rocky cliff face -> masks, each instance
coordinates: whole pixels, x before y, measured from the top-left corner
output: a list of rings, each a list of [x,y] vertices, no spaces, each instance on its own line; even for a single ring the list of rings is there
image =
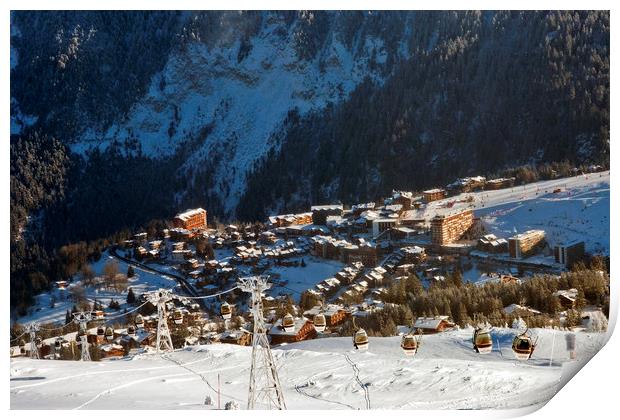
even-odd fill
[[[239,215],[239,202],[244,197],[244,206],[261,201],[260,210],[283,210],[291,199],[300,205],[309,200],[362,198],[396,186],[419,186],[424,182],[402,182],[406,173],[408,180],[456,163],[455,172],[495,169],[480,158],[501,139],[502,159],[532,157],[539,159],[572,158],[575,154],[550,153],[539,144],[556,142],[570,152],[581,142],[598,153],[608,140],[604,131],[593,128],[608,120],[604,105],[608,103],[608,14],[453,12],[13,12],[11,37],[12,129],[15,135],[35,128],[55,136],[88,161],[93,150],[114,151],[114,159],[140,159],[167,168],[163,176],[176,179],[169,192],[171,207],[199,204],[228,219]],[[575,121],[575,133],[556,132],[541,141],[545,133],[535,132],[542,122],[565,128]],[[268,198],[256,176],[275,187],[297,183]],[[537,109],[559,111],[541,117]],[[580,117],[595,108],[596,117]],[[274,164],[274,160],[297,163]]]
[[[219,201],[223,214],[233,215],[246,183],[246,176],[255,163],[273,149],[277,150],[288,125],[299,118],[345,100],[353,89],[366,77],[380,84],[388,77],[396,64],[409,56],[407,42],[401,37],[410,30],[410,16],[397,14],[302,12],[224,12],[184,14],[178,17],[179,23],[168,28],[176,34],[162,67],[150,75],[141,95],[137,89],[135,99],[124,113],[120,112],[111,119],[103,120],[103,112],[75,114],[74,124],[79,127],[70,138],[64,138],[73,151],[86,156],[94,148],[104,150],[112,144],[133,144],[133,153],[141,153],[150,158],[165,159],[172,157],[183,147],[184,159],[176,174],[188,182],[188,190],[178,192],[177,201],[186,200],[188,191],[197,188],[207,197]],[[71,25],[57,30],[50,42],[59,44],[54,56],[55,73],[62,84],[80,83],[86,68],[72,81],[72,66],[92,66],[92,72],[98,72],[95,56],[87,58],[89,45],[96,44],[106,30],[87,16],[81,20],[74,17]],[[142,32],[128,32],[125,42],[141,43]],[[24,125],[24,119],[15,100],[14,125]],[[126,58],[130,60],[150,60],[148,49]],[[210,184],[195,186],[197,173],[209,175]],[[111,88],[111,94],[121,94],[109,86],[100,86],[101,90]],[[118,72],[120,80],[131,75]],[[120,71],[113,65],[107,72]],[[47,117],[35,113],[32,119]],[[112,66],[103,59],[101,66]],[[45,14],[47,24],[53,17]],[[13,55],[16,59],[20,53],[18,48]]]

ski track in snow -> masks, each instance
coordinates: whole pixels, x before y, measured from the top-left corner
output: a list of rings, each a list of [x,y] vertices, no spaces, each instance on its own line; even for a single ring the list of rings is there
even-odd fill
[[[553,351],[553,364],[549,367],[553,330],[531,330],[540,340],[532,359],[526,362],[517,362],[510,350],[510,342],[517,330],[498,328],[493,334],[497,347],[488,355],[477,355],[470,346],[472,330],[467,329],[426,336],[419,352],[413,357],[405,357],[399,345],[400,337],[370,338],[370,350],[353,354],[350,338],[324,338],[275,347],[273,352],[288,409],[384,409],[388,408],[431,409],[480,409],[487,408],[510,409],[541,405],[554,395],[561,381],[571,376],[578,364],[587,361],[601,346],[607,335],[577,332],[578,363],[569,362],[563,331],[557,331]],[[220,344],[184,348],[161,357],[152,355],[90,363],[42,360],[11,359],[12,385],[20,378],[28,379],[32,384],[11,386],[11,408],[86,409],[125,408],[130,409],[213,408],[204,405],[205,395],[216,393],[214,385],[218,372],[222,378],[221,387],[223,402],[233,400],[245,402],[247,396],[251,348],[231,345]]]

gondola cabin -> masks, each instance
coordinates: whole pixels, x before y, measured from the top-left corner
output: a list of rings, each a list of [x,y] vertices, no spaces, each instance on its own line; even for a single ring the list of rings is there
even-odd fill
[[[317,332],[322,332],[325,330],[326,326],[326,319],[324,314],[320,313],[320,314],[315,315],[313,319],[313,323],[314,327]]]
[[[518,360],[528,360],[532,355],[535,349],[535,345],[532,340],[530,336],[524,333],[516,336],[513,341],[512,345],[512,349],[515,356]]]
[[[284,317],[282,321],[282,328],[283,328],[285,332],[291,332],[294,330],[295,324],[293,316],[289,313],[287,313]]]
[[[406,356],[414,356],[417,351],[418,345],[417,341],[414,335],[409,333],[404,335],[401,341],[401,347]]]
[[[141,315],[137,315],[135,319],[135,323],[136,327],[140,329],[144,328],[144,320],[142,316]]]
[[[108,327],[105,332],[105,338],[109,341],[111,341],[114,337],[114,332],[112,328],[110,327]]]
[[[487,354],[491,352],[493,346],[491,334],[489,329],[483,328],[478,328],[474,330],[473,342],[474,350],[478,353],[483,354]]]
[[[127,334],[131,337],[135,337],[136,335],[136,329],[135,327],[130,325],[127,330]]]
[[[228,303],[224,302],[222,304],[220,309],[222,318],[226,320],[231,319],[232,313],[232,309],[230,305]]]
[[[105,334],[105,330],[104,327],[101,326],[97,328],[97,335],[99,338],[103,338]]]
[[[355,334],[353,337],[353,344],[355,349],[360,350],[367,350],[369,345],[368,335],[367,334],[365,330],[360,328]]]
[[[96,320],[100,320],[104,319],[105,316],[104,311],[100,310],[95,310],[97,311],[92,311],[91,314],[92,319]]]
[[[181,311],[179,310],[175,310],[173,316],[173,320],[175,324],[179,325],[183,323],[183,315]]]
[[[60,351],[62,347],[62,340],[60,337],[55,340],[54,347],[56,351]]]

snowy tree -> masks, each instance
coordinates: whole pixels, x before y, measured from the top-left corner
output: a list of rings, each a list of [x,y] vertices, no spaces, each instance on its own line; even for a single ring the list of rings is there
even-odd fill
[[[228,401],[225,405],[225,410],[239,410],[240,408],[239,403],[238,403],[235,401]]]
[[[527,325],[525,321],[520,317],[519,318],[514,320],[512,324],[512,327],[513,329],[524,330],[527,328]]]

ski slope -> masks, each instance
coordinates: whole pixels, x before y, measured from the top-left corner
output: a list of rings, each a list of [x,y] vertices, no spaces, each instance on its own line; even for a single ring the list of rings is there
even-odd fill
[[[561,383],[600,349],[606,338],[605,334],[577,333],[577,361],[568,362],[563,332],[552,330],[532,330],[540,337],[534,357],[525,363],[514,360],[510,347],[515,330],[495,329],[493,353],[479,356],[471,348],[471,328],[424,336],[418,354],[412,358],[405,357],[399,347],[400,337],[370,338],[370,349],[364,353],[352,350],[350,338],[325,338],[276,347],[274,353],[287,409],[514,409],[540,406],[552,398]],[[247,397],[251,348],[222,344],[190,347],[161,356],[154,354],[141,354],[125,359],[96,362],[81,362],[17,359],[11,359],[11,409],[208,409],[217,407],[203,405],[207,395],[217,402],[218,373],[221,380],[221,403],[234,400],[244,409]]]
[[[417,216],[429,219],[436,214],[447,214],[466,209],[473,209],[476,217],[480,217],[489,232],[505,238],[530,229],[545,229],[547,239],[552,246],[559,242],[577,240],[585,240],[586,252],[609,255],[610,191],[610,172],[606,171],[565,178],[537,182],[505,189],[466,193],[429,203]],[[454,203],[448,208],[448,203]],[[559,189],[558,193],[552,192]]]

